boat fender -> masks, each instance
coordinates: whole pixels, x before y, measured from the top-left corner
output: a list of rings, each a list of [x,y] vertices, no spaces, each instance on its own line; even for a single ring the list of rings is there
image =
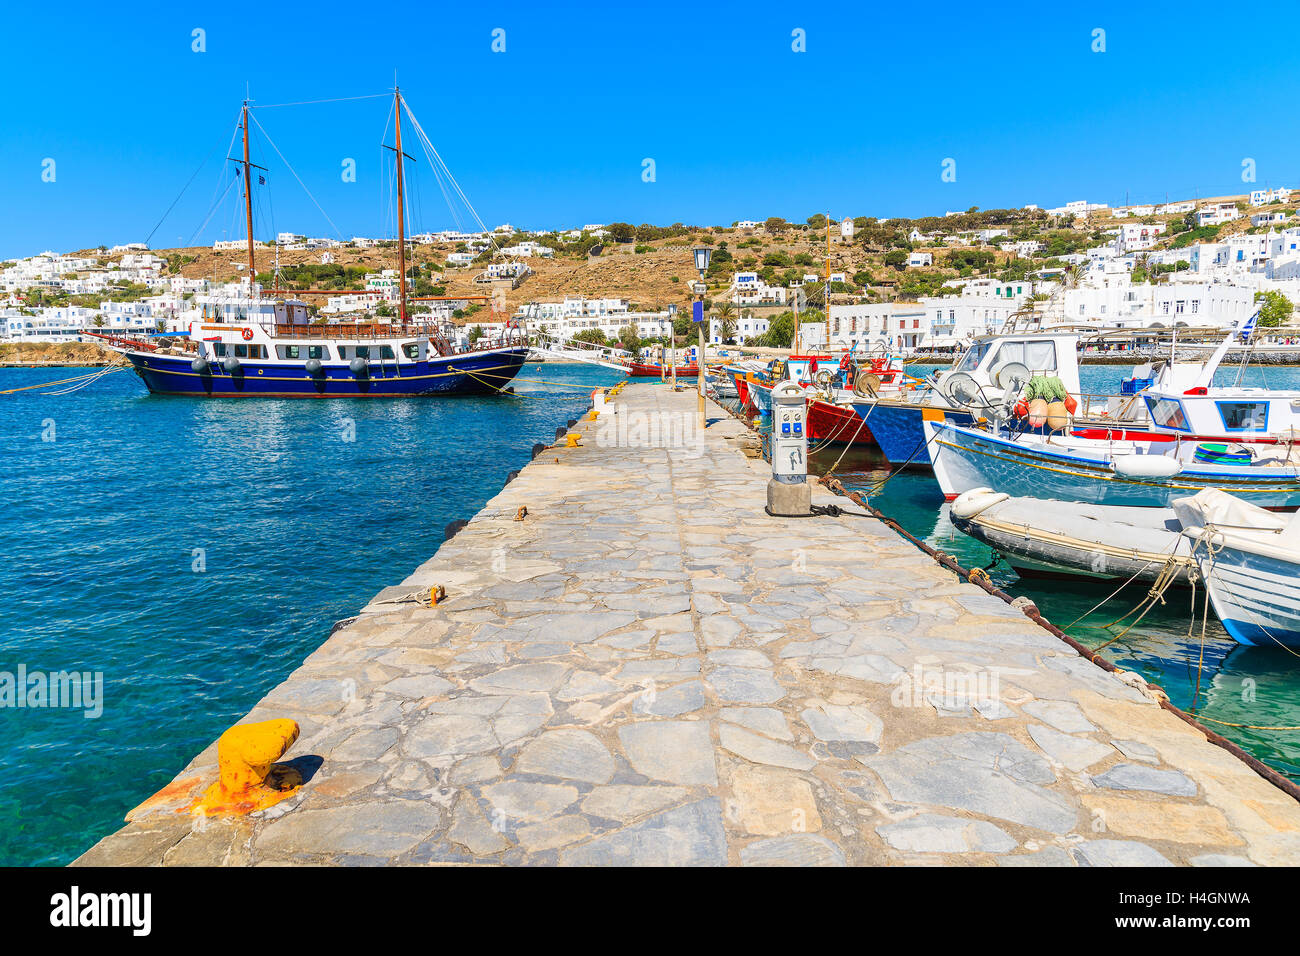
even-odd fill
[[[222,367],[228,374],[232,374],[239,369],[241,364],[238,358],[231,356],[227,356],[222,361]]]
[[[1117,474],[1129,477],[1145,477],[1152,478],[1171,477],[1181,472],[1181,464],[1173,458],[1163,455],[1154,454],[1150,455],[1128,455],[1115,457],[1111,464],[1113,471]]]
[[[1041,427],[1046,423],[1049,413],[1048,404],[1046,400],[1039,398],[1035,398],[1028,403],[1028,410],[1027,419],[1030,426],[1037,428]]]
[[[318,359],[312,358],[305,363],[305,370],[309,375],[314,377],[320,375],[323,370],[322,362]]]
[[[359,377],[363,377],[367,374],[368,368],[368,360],[360,357],[356,357],[349,362],[349,367],[354,376]]]
[[[950,513],[957,518],[968,519],[976,516],[994,505],[1006,500],[1010,497],[1008,494],[995,492],[986,486],[966,491],[957,497],[950,506]]]
[[[191,363],[191,368],[193,372],[202,375],[210,374],[210,369],[208,361],[201,357],[195,357]]]

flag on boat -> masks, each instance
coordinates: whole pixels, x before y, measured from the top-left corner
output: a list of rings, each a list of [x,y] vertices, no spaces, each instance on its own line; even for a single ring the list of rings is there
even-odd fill
[[[1248,317],[1237,331],[1243,342],[1247,341],[1255,329],[1257,320],[1259,313],[1258,309]]]

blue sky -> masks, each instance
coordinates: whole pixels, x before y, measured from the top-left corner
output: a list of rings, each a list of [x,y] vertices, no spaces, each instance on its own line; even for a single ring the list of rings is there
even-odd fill
[[[719,223],[778,215],[799,221],[820,210],[836,215],[918,216],[965,208],[1060,204],[1079,197],[1111,204],[1243,192],[1242,160],[1254,159],[1258,184],[1300,186],[1300,125],[1293,120],[1300,80],[1294,42],[1270,37],[1274,17],[1217,4],[992,4],[586,3],[245,5],[90,4],[10,4],[0,79],[5,93],[0,136],[0,258],[144,239],[159,224],[150,245],[205,244],[241,228],[236,189],[211,209],[233,170],[224,157],[247,82],[261,123],[344,236],[385,234],[393,229],[381,148],[389,105],[383,98],[271,109],[270,104],[384,93],[397,76],[414,112],[485,221],[531,228],[571,227],[590,222]],[[258,191],[258,238],[280,229],[335,236],[334,230],[269,146],[255,135],[255,161],[268,166],[268,188]],[[408,131],[415,229],[452,228],[456,225]],[[357,182],[342,182],[341,163],[356,159]],[[505,53],[492,53],[492,30],[505,29]],[[940,180],[945,158],[956,160],[956,182]],[[791,50],[795,29],[806,31],[806,53]],[[192,51],[194,29],[205,30],[206,52]],[[1092,52],[1095,29],[1105,30],[1105,53]],[[641,179],[646,158],[655,161],[655,182]],[[54,159],[54,182],[41,181],[46,159]]]

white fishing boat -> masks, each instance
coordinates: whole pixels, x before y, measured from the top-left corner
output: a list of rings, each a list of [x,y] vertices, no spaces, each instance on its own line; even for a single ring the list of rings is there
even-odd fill
[[[1008,495],[983,486],[963,493],[950,505],[949,518],[956,529],[994,548],[1020,575],[1047,576],[1067,575],[1109,580],[1184,581],[1195,566],[1191,546],[1173,509],[1095,505]]]
[[[1104,505],[1168,507],[1177,499],[1211,487],[1237,495],[1262,507],[1293,510],[1300,506],[1300,447],[1293,443],[1231,444],[1184,439],[1155,433],[1144,440],[1108,440],[1065,434],[1016,433],[1003,422],[986,427],[957,426],[948,421],[924,421],[936,480],[948,501],[974,488],[993,487],[1015,497],[1041,498]]]
[[[1217,490],[1208,489],[1172,503],[1207,589],[1215,611],[1230,635],[1244,645],[1300,647],[1300,514],[1280,515],[1255,506]]]

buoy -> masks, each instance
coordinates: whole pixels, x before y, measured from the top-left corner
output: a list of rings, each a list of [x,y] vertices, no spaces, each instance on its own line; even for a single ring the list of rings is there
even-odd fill
[[[1009,494],[996,492],[987,487],[979,487],[964,492],[955,499],[950,506],[950,513],[957,518],[972,518],[996,504],[1009,498]]]
[[[1044,425],[1047,419],[1048,411],[1048,404],[1044,399],[1038,398],[1029,402],[1028,407],[1028,422],[1031,426],[1036,428]]]
[[[1181,465],[1177,460],[1164,455],[1153,454],[1149,455],[1133,455],[1117,456],[1112,462],[1112,470],[1117,474],[1129,477],[1171,477],[1181,472]]]
[[[238,358],[231,356],[226,356],[222,362],[222,367],[228,374],[232,374],[239,369],[241,364]]]
[[[1069,422],[1069,415],[1066,404],[1063,402],[1057,401],[1048,403],[1047,410],[1046,423],[1049,428],[1053,430],[1059,430],[1065,428]]]
[[[365,358],[357,357],[349,362],[349,367],[354,376],[359,378],[364,377],[368,374],[368,362]]]
[[[1074,415],[1077,410],[1078,404],[1077,400],[1072,396],[1067,393],[1064,403],[1066,409],[1070,415]]]
[[[191,370],[199,375],[210,374],[210,369],[209,364],[203,357],[197,357],[191,361]]]
[[[323,365],[319,359],[313,358],[307,361],[305,365],[305,370],[309,375],[314,377],[320,374],[323,370]]]

